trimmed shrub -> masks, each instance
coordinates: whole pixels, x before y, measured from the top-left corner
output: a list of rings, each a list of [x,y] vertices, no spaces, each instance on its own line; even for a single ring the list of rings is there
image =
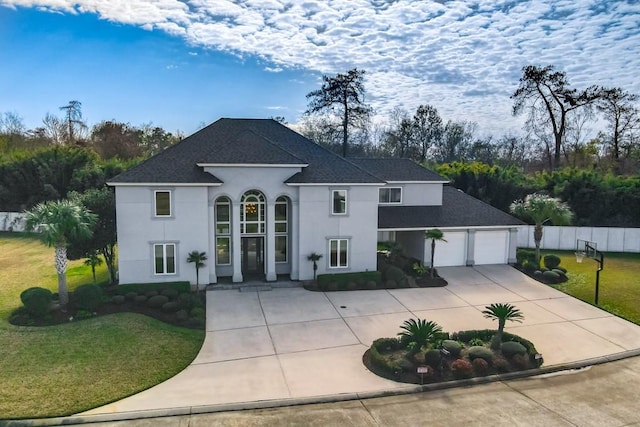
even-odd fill
[[[473,368],[471,363],[464,359],[457,359],[452,362],[450,367],[453,376],[457,379],[461,379],[470,378],[472,375]]]
[[[565,272],[557,268],[554,269],[550,271],[557,273],[558,274],[560,278],[560,282],[565,282],[569,279],[568,278]]]
[[[531,274],[532,273],[538,269],[538,267],[537,263],[526,260],[522,265],[522,269],[527,273]]]
[[[469,340],[468,345],[473,347],[474,346],[484,346],[485,342],[483,339],[477,338],[471,338],[473,339]]]
[[[385,275],[387,280],[387,282],[391,281],[395,282],[398,286],[406,286],[407,282],[407,277],[405,273],[399,268],[394,266],[390,266],[386,271]]]
[[[450,357],[455,358],[459,357],[462,349],[463,345],[457,341],[453,340],[447,340],[447,339],[442,341],[442,347],[450,353]]]
[[[138,293],[134,291],[130,291],[130,292],[125,293],[125,298],[132,301],[138,296]]]
[[[342,283],[349,284],[350,282],[361,283],[363,284],[372,281],[378,283],[382,282],[381,274],[377,271],[369,271],[365,272],[347,273],[325,274],[317,275],[317,283],[319,288],[322,289],[330,284],[335,282],[338,286]]]
[[[561,259],[557,255],[551,254],[549,255],[544,255],[543,260],[545,267],[551,270],[558,267],[560,265]]]
[[[454,340],[458,340],[464,343],[470,343],[472,339],[479,339],[482,343],[490,341],[495,334],[495,330],[486,329],[484,330],[467,330],[458,332],[452,334],[451,339]]]
[[[434,369],[438,367],[441,361],[441,355],[440,350],[436,349],[430,349],[425,352],[424,360],[425,364],[430,366],[434,368]]]
[[[117,305],[120,305],[124,303],[125,301],[125,296],[121,295],[115,295],[111,298],[111,302]]]
[[[479,358],[484,360],[488,362],[491,362],[494,356],[492,350],[486,347],[482,346],[473,346],[468,349],[467,354],[470,360],[472,361]]]
[[[149,290],[151,291],[147,291],[144,295],[148,298],[150,298],[154,296],[159,295],[158,291],[154,290]]]
[[[193,318],[200,319],[204,319],[205,317],[205,311],[204,309],[199,307],[194,307],[190,312],[190,316]]]
[[[524,355],[516,354],[511,359],[511,363],[516,369],[520,370],[524,370],[530,368],[529,361]]]
[[[551,271],[545,271],[543,272],[542,273],[542,277],[545,282],[552,284],[560,283],[560,276],[558,273]]]
[[[31,315],[37,318],[43,318],[48,312],[53,299],[53,295],[50,290],[38,287],[33,287],[27,289],[21,293],[20,298],[26,309]]]
[[[371,280],[366,282],[365,288],[369,290],[373,290],[377,289],[378,285],[375,281],[371,281]]]
[[[159,308],[169,301],[169,297],[162,295],[157,295],[153,297],[152,297],[147,300],[147,306],[153,308]]]
[[[537,270],[533,272],[533,276],[537,279],[541,280],[542,278],[542,271],[538,270]]]
[[[176,318],[181,321],[186,321],[189,317],[187,310],[183,309],[176,311]]]
[[[175,289],[180,293],[186,292],[187,293],[191,291],[191,284],[187,281],[182,281],[181,282],[153,283],[122,284],[118,285],[117,292],[121,294],[125,294],[129,292],[134,292],[143,294],[149,291],[157,291],[159,294],[162,289],[172,288]]]
[[[505,357],[510,358],[517,354],[524,355],[527,353],[526,348],[521,344],[517,342],[509,341],[507,342],[503,342],[501,346],[501,352]]]
[[[558,270],[562,272],[566,275],[567,271],[567,269],[561,266],[556,266],[554,270]]]
[[[180,308],[180,304],[176,301],[169,301],[162,305],[162,311],[167,312],[175,312],[179,310]]]
[[[73,300],[78,308],[92,312],[98,309],[103,303],[102,297],[103,295],[102,289],[97,285],[91,284],[86,284],[78,287],[76,289],[73,293]]]
[[[160,291],[160,295],[166,296],[167,297],[171,300],[173,300],[177,298],[179,294],[178,290],[174,288],[165,288]]]
[[[499,356],[494,358],[495,359],[491,362],[495,370],[499,373],[505,373],[510,372],[510,365],[508,361],[503,357]]]
[[[394,351],[403,348],[403,345],[399,339],[395,338],[379,338],[372,343],[372,347],[375,347],[380,353],[384,353]]]
[[[144,295],[139,295],[135,297],[133,301],[137,304],[140,305],[144,304],[147,300],[148,298]]]
[[[518,248],[516,251],[516,256],[517,264],[524,266],[525,261],[528,261],[534,264],[536,264],[536,259],[535,250],[526,248]]]
[[[481,358],[477,358],[472,361],[472,365],[474,373],[478,376],[485,376],[488,374],[489,370],[489,365],[487,361]]]

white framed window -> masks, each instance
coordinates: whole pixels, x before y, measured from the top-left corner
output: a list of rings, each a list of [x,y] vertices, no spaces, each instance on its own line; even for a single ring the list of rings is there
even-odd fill
[[[275,263],[287,263],[287,247],[288,243],[287,235],[275,235]]]
[[[159,243],[153,245],[154,249],[154,271],[155,275],[169,275],[176,274],[176,245],[173,243]]]
[[[215,206],[216,236],[216,265],[231,265],[231,256],[230,252],[231,248],[231,201],[226,197],[221,197],[216,200]]]
[[[171,211],[171,191],[167,190],[154,190],[154,215],[157,217],[170,217],[172,212]]]
[[[402,201],[402,187],[386,187],[379,189],[379,204],[400,204]]]
[[[289,207],[288,200],[286,197],[282,196],[276,199],[275,208],[275,216],[274,220],[275,224],[275,263],[286,263],[288,260],[288,225],[289,215],[288,217]]]
[[[332,190],[332,215],[347,215],[347,190],[342,189],[340,190]]]
[[[252,190],[245,193],[242,197],[240,211],[240,226],[241,234],[265,234],[265,199],[263,193],[253,190]]]
[[[330,255],[329,266],[331,268],[348,268],[348,251],[349,239],[330,239],[329,242]]]

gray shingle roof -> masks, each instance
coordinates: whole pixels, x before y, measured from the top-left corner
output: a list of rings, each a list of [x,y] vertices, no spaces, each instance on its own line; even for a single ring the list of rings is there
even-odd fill
[[[443,206],[378,206],[378,229],[408,229],[412,228],[453,227],[512,226],[525,225],[525,223],[510,215],[461,191],[447,185],[443,185]]]
[[[113,184],[124,183],[221,183],[219,179],[203,171],[195,164],[281,164],[298,165],[309,164],[300,171],[286,181],[293,184],[318,183],[366,183],[383,184],[382,180],[348,161],[316,144],[285,126],[271,119],[229,119],[223,118],[204,128],[164,151],[110,180]]]
[[[448,182],[449,180],[428,169],[421,166],[410,159],[398,158],[349,158],[349,160],[362,168],[386,181],[410,182],[415,181],[444,182]]]

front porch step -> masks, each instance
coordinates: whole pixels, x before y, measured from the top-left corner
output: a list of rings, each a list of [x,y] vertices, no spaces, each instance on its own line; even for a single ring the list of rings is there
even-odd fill
[[[240,292],[255,292],[270,291],[275,288],[289,288],[302,287],[302,282],[286,281],[277,281],[275,282],[253,282],[231,283],[225,283],[211,284],[206,287],[206,291],[229,290],[237,290]]]

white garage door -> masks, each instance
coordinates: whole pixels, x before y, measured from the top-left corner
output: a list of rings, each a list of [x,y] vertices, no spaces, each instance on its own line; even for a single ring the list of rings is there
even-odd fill
[[[434,263],[436,267],[453,266],[464,266],[466,263],[467,232],[451,232],[443,231],[444,234],[443,238],[448,242],[437,241],[436,245]],[[427,248],[426,252],[430,255],[431,241],[427,239],[425,241]]]
[[[491,264],[506,264],[508,260],[508,244],[509,232],[506,230],[501,230],[499,231],[478,231],[475,233],[474,260],[476,265]]]

